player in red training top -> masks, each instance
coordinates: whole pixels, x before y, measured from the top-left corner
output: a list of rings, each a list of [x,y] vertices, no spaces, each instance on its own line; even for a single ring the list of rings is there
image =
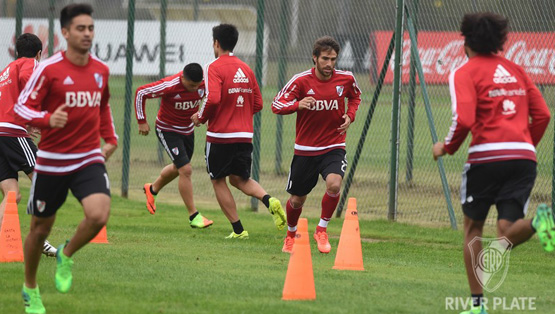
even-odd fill
[[[8,192],[12,191],[16,192],[16,202],[20,202],[21,196],[18,183],[18,172],[23,171],[31,180],[37,149],[28,132],[24,123],[17,119],[13,109],[19,95],[40,60],[42,51],[42,43],[38,37],[29,33],[20,35],[16,42],[16,51],[17,59],[9,64],[1,73],[0,78],[0,187],[4,196],[0,206],[0,226],[2,222]],[[55,256],[57,250],[45,240],[42,253],[49,256]]]
[[[56,54],[41,63],[34,72],[20,95],[14,110],[27,123],[42,129],[28,207],[28,212],[32,214],[30,230],[25,242],[25,282],[23,286],[23,295],[27,313],[44,313],[44,309],[36,281],[36,275],[40,259],[40,249],[56,218],[56,212],[64,203],[69,190],[82,204],[85,217],[72,238],[58,248],[55,281],[58,292],[67,293],[72,283],[73,254],[88,243],[106,224],[110,211],[110,188],[104,162],[116,149],[117,141],[108,100],[110,95],[108,86],[109,68],[89,53],[94,35],[94,25],[91,6],[87,4],[72,4],[62,8],[60,22],[63,35],[67,42],[67,50]],[[100,136],[107,143],[100,150]]]
[[[453,123],[444,143],[438,142],[433,147],[433,155],[435,159],[446,154],[454,154],[470,132],[472,136],[461,184],[461,198],[464,221],[465,236],[464,259],[473,302],[472,309],[463,313],[486,313],[481,300],[483,296],[483,287],[488,285],[487,275],[473,265],[483,265],[482,244],[481,238],[484,223],[491,205],[495,204],[498,212],[497,229],[498,239],[488,246],[504,252],[526,241],[537,231],[540,240],[546,250],[552,251],[555,244],[555,231],[551,209],[543,204],[539,207],[533,219],[525,219],[530,195],[536,176],[536,147],[542,138],[550,119],[550,112],[540,92],[521,67],[497,54],[502,49],[507,37],[508,22],[506,18],[492,13],[474,13],[465,15],[462,21],[461,32],[465,40],[464,48],[469,61],[451,72],[449,79],[453,114]]]
[[[331,37],[325,36],[316,40],[313,49],[313,68],[294,76],[275,97],[272,107],[274,113],[284,115],[297,112],[295,150],[291,166],[286,190],[291,195],[286,205],[288,229],[282,251],[288,253],[292,252],[299,217],[302,211],[302,207],[308,195],[317,183],[320,174],[326,183],[326,191],[323,197],[320,221],[314,234],[320,252],[329,253],[331,249],[326,231],[328,223],[334,212],[339,200],[341,183],[347,166],[345,146],[346,132],[349,126],[355,119],[355,115],[361,100],[361,92],[352,73],[335,69],[335,65],[341,46]],[[345,109],[345,98],[349,100]]]
[[[195,62],[185,66],[183,71],[155,82],[141,86],[136,90],[135,105],[136,115],[139,125],[139,134],[146,136],[150,131],[150,127],[147,121],[145,109],[146,99],[162,97],[161,105],[156,120],[156,134],[160,143],[165,149],[173,163],[163,168],[157,179],[152,183],[145,183],[144,190],[147,201],[147,208],[151,214],[155,214],[156,210],[155,199],[160,190],[177,177],[179,177],[178,188],[189,213],[189,223],[192,228],[206,228],[213,224],[213,221],[207,219],[200,214],[195,207],[193,197],[193,188],[191,179],[192,169],[190,162],[194,149],[194,125],[191,120],[191,115],[197,111],[204,95],[203,71],[201,66]]]
[[[206,97],[199,112],[190,117],[197,126],[208,121],[206,152],[206,158],[207,170],[210,176],[218,202],[222,210],[232,225],[233,231],[227,238],[232,239],[237,238],[244,239],[248,238],[248,233],[243,227],[238,216],[235,202],[226,181],[227,176],[232,185],[247,195],[255,197],[262,201],[272,215],[277,228],[281,230],[285,225],[285,215],[278,199],[271,197],[258,183],[250,178],[253,129],[253,115],[262,109],[262,99],[258,84],[250,67],[232,54],[238,39],[238,32],[235,26],[228,24],[221,24],[213,28],[213,46],[216,60],[206,65],[205,70],[205,81]]]

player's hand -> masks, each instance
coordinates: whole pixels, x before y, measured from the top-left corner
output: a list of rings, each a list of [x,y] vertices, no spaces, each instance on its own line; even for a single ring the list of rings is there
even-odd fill
[[[27,130],[29,135],[34,139],[36,139],[40,136],[41,132],[42,131],[38,128],[32,126],[28,126]]]
[[[148,135],[150,131],[150,127],[148,123],[149,122],[144,122],[146,123],[140,123],[138,126],[139,130],[139,134],[142,135],[146,136]]]
[[[345,120],[343,124],[337,129],[340,134],[342,134],[346,133],[346,132],[349,127],[351,123],[351,118],[346,114],[344,114],[343,117]]]
[[[68,106],[66,105],[68,104],[64,104],[60,106],[51,114],[49,121],[49,124],[51,128],[62,128],[66,125],[68,118],[68,113],[64,111]]]
[[[194,113],[191,117],[192,122],[194,123],[195,127],[199,127],[202,123],[199,120],[199,113],[197,112],[198,113]]]
[[[444,147],[445,147],[443,142],[438,142],[434,144],[433,147],[432,151],[434,160],[438,161],[437,160],[438,158],[446,154],[448,152],[446,152]]]
[[[107,143],[105,143],[102,149],[102,154],[104,157],[106,161],[110,158],[110,156],[114,153],[117,148],[117,146],[113,144]]]
[[[309,109],[311,105],[312,105],[317,101],[312,97],[304,97],[299,103],[298,110],[301,111],[299,110]]]

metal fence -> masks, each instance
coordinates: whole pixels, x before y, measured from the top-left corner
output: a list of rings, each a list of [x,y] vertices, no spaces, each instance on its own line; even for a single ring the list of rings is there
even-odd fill
[[[252,66],[261,82],[265,108],[256,120],[260,136],[256,140],[253,175],[269,193],[283,200],[288,197],[285,187],[289,165],[293,154],[295,116],[276,116],[270,111],[271,101],[279,89],[295,74],[312,67],[311,53],[314,40],[324,35],[334,36],[342,46],[337,67],[353,71],[363,91],[363,101],[347,137],[347,155],[352,167],[358,145],[360,153],[348,196],[358,198],[359,214],[365,218],[390,218],[405,222],[450,226],[446,194],[451,198],[456,219],[460,223],[462,217],[459,199],[460,174],[465,160],[468,140],[454,157],[443,158],[445,190],[437,165],[431,157],[431,119],[440,139],[446,135],[451,121],[450,97],[446,78],[450,70],[464,60],[458,28],[464,12],[491,11],[505,15],[510,19],[511,34],[504,52],[505,56],[524,67],[542,91],[553,113],[555,72],[555,4],[549,0],[467,0],[463,1],[447,0],[273,0],[227,0],[99,0],[83,1],[29,0],[0,0],[3,40],[0,44],[0,60],[3,65],[11,61],[16,30],[35,33],[44,41],[46,54],[63,49],[65,42],[59,30],[58,16],[62,7],[73,2],[90,2],[95,10],[96,34],[93,52],[111,66],[111,104],[121,142],[120,148],[108,164],[114,193],[121,193],[133,199],[142,199],[142,184],[153,181],[169,159],[159,147],[154,134],[145,137],[139,136],[130,95],[138,86],[176,72],[189,62],[207,63],[212,60],[211,27],[220,23],[235,23],[241,35],[235,53]],[[551,203],[553,171],[553,129],[551,125],[538,149],[538,176],[531,200],[531,210],[542,202]],[[192,159],[194,193],[198,206],[217,206],[204,163],[205,127],[196,129],[196,152]],[[382,84],[377,84],[398,19],[397,5],[404,2],[406,9],[399,24],[404,26],[403,38],[387,67]],[[429,101],[427,106],[407,31],[410,25],[414,27],[422,71]],[[325,186],[321,181],[310,195],[305,206],[309,215],[318,213]],[[161,191],[159,201],[182,204],[175,181]],[[393,77],[396,55],[400,55],[400,85],[395,89]],[[158,107],[157,101],[148,101],[147,116],[152,126]],[[249,198],[234,191],[239,206],[252,206]],[[134,75],[125,77],[131,62]],[[133,38],[128,38],[130,25],[134,27]],[[17,16],[23,17],[19,26]]]

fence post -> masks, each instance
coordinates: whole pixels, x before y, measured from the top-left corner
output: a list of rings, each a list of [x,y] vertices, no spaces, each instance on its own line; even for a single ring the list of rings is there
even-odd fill
[[[22,22],[24,6],[23,0],[17,0],[16,7],[16,23],[15,36],[17,40],[22,33]]]
[[[398,160],[399,156],[398,152],[399,144],[399,117],[401,88],[402,60],[403,30],[403,20],[404,16],[403,12],[404,4],[404,0],[397,0],[396,28],[395,33],[395,48],[394,71],[394,82],[392,108],[391,139],[390,179],[389,186],[389,201],[388,220],[396,220],[396,215],[398,184]]]
[[[55,0],[49,0],[49,13],[48,20],[49,24],[48,35],[48,55],[49,57],[53,55],[54,51],[54,29],[55,9]]]
[[[407,142],[406,177],[406,182],[411,182],[413,177],[414,142],[415,115],[415,111],[416,83],[416,73],[414,55],[411,49],[410,60],[409,89],[408,115],[407,122]],[[417,17],[419,4],[419,0],[413,0],[414,19],[416,42],[417,40]]]
[[[280,45],[278,65],[278,90],[281,90],[285,84],[287,64],[287,51],[288,46],[287,42],[288,38],[288,28],[289,23],[288,14],[288,0],[282,0],[281,4],[280,25]],[[283,115],[276,115],[276,131],[275,172],[278,176],[283,173],[281,165],[282,165],[282,144],[283,122]]]
[[[193,20],[196,21],[198,20],[199,12],[199,0],[194,0],[193,5]]]
[[[130,145],[130,127],[132,99],[132,83],[133,69],[134,45],[134,33],[135,11],[135,0],[128,0],[128,8],[126,56],[126,73],[124,113],[124,129],[122,167],[122,184],[121,191],[122,197],[128,198],[129,180]]]
[[[166,47],[167,13],[167,0],[161,0],[160,9],[160,44],[159,67],[159,78],[161,79],[166,76],[165,68],[166,64]],[[158,140],[157,151],[158,163],[163,166],[164,163],[164,149]],[[161,105],[161,99],[159,99],[159,108]]]
[[[352,164],[349,171],[336,212],[336,217],[340,217],[351,186],[358,163],[364,144],[373,116],[383,84],[383,82],[387,73],[388,66],[393,52],[395,41],[395,33],[393,33],[386,55],[379,77],[377,80],[376,86],[371,103],[359,140]]]
[[[258,0],[257,9],[256,47],[256,56],[255,75],[261,90],[263,89],[263,56],[264,32],[264,16],[265,0]],[[253,179],[256,181],[260,181],[259,171],[260,167],[260,146],[261,112],[258,112],[254,117],[253,151],[253,162],[252,167]],[[258,199],[252,196],[251,201],[251,207],[253,211],[258,211]]]
[[[431,107],[421,63],[416,42],[416,36],[413,23],[407,8],[405,8],[407,16],[407,26],[411,42],[411,53],[415,55],[416,68],[417,70],[423,96],[432,140],[432,144],[437,142],[438,140],[432,113],[431,111]],[[438,167],[443,190],[447,205],[452,229],[456,231],[457,227],[456,220],[453,208],[448,184],[443,163],[443,159],[441,156],[437,162]]]

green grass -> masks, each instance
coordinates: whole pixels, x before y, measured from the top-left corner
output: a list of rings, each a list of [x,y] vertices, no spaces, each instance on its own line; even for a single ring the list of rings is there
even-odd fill
[[[317,297],[316,301],[282,301],[281,297],[289,256],[280,252],[284,233],[276,231],[269,214],[240,210],[241,219],[251,236],[250,240],[229,242],[223,239],[232,230],[224,216],[214,205],[202,209],[203,214],[215,221],[214,226],[205,230],[194,230],[188,227],[186,212],[182,207],[159,203],[156,216],[149,215],[142,202],[127,200],[114,196],[112,206],[112,213],[108,228],[109,244],[90,244],[74,257],[74,285],[67,295],[56,292],[54,285],[55,259],[42,257],[38,279],[47,313],[436,313],[445,312],[445,297],[467,297],[469,293],[462,260],[462,233],[445,228],[429,228],[377,220],[360,222],[365,272],[332,270],[342,221],[333,219],[329,228],[333,250],[329,255],[319,254],[312,240],[311,247]],[[486,295],[490,297],[536,297],[536,313],[550,313],[555,305],[550,282],[555,270],[554,256],[543,252],[534,238],[511,253],[509,274],[500,289]],[[23,263],[0,264],[0,313],[23,313],[23,306],[20,294],[23,277]],[[72,235],[83,214],[79,204],[72,196],[59,212],[56,223],[49,238],[53,244],[59,244]],[[20,204],[19,209],[23,237],[28,233],[29,218],[24,212],[24,206]],[[318,218],[308,212],[310,233],[314,228]],[[29,190],[23,189],[23,200],[27,199]]]

